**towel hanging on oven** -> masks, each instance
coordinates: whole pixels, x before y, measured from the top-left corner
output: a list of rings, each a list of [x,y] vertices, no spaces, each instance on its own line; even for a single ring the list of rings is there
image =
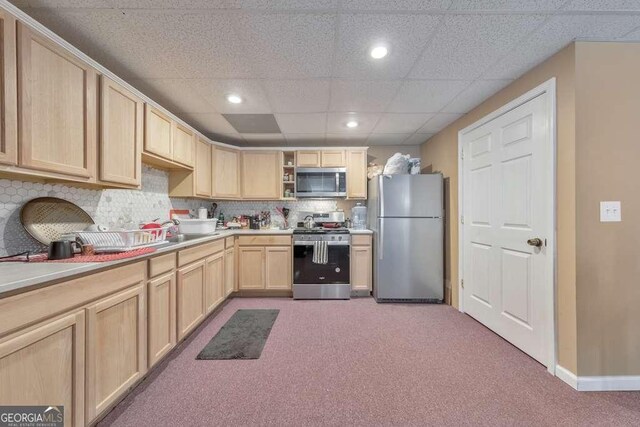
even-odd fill
[[[316,264],[328,264],[328,241],[315,241],[313,247],[313,253],[312,262]]]

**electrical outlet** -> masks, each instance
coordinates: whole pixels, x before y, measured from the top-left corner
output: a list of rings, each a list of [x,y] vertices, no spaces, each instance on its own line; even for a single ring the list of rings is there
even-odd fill
[[[621,222],[621,201],[600,201],[600,222]]]

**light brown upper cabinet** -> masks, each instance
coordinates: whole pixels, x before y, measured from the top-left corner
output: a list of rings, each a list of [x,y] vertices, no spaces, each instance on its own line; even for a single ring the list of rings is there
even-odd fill
[[[141,183],[141,156],[143,136],[143,117],[144,105],[143,101],[116,83],[102,75],[101,80],[101,121],[99,147],[99,177],[100,181],[134,187],[139,187]]]
[[[304,151],[298,151],[296,155],[296,167],[321,167],[321,156],[320,151],[316,150],[306,150]]]
[[[346,155],[347,172],[346,176],[347,182],[347,197],[350,199],[367,199],[367,150],[361,149],[355,150],[347,150]]]
[[[1,27],[0,36],[1,62],[0,85],[0,117],[4,118],[0,122],[0,163],[4,164],[15,165],[17,162],[17,87],[16,64],[16,23],[15,18],[4,11],[0,9],[0,19]]]
[[[322,150],[321,153],[321,167],[345,167],[345,150]]]
[[[174,121],[172,124],[173,126],[173,151],[172,160],[179,163],[192,167],[194,166],[194,151],[195,135],[192,130]]]
[[[241,197],[240,182],[240,153],[236,150],[215,146],[212,151],[213,163],[213,180],[214,182],[213,189],[214,197],[222,199],[237,199]]]
[[[158,156],[164,159],[171,160],[173,155],[172,148],[172,122],[171,118],[149,104],[145,104],[145,128],[144,151]]]
[[[242,153],[242,197],[245,199],[255,199],[260,200],[280,198],[281,166],[281,152],[277,151],[246,151]]]
[[[196,196],[205,197],[211,197],[213,193],[212,157],[213,146],[200,138],[198,138],[196,143],[195,174],[195,192]]]
[[[68,177],[88,181],[95,178],[97,122],[97,83],[95,70],[56,44],[18,22],[17,28],[18,40],[18,88],[20,166],[26,168],[55,173]]]

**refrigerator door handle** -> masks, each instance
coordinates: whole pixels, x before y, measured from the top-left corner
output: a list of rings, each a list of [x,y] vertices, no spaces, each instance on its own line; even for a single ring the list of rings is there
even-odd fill
[[[379,260],[382,260],[384,255],[383,256],[384,230],[384,221],[381,219],[379,219],[379,243],[378,248],[379,256]]]

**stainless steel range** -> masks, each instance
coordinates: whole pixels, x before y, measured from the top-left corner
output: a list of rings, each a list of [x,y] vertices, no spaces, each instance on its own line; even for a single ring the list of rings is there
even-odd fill
[[[294,269],[293,286],[293,299],[349,299],[351,294],[350,275],[350,243],[351,239],[348,229],[343,227],[327,228],[321,226],[313,228],[298,228],[293,231],[293,265]],[[320,218],[320,223],[330,223],[334,225],[339,225],[345,221],[343,212],[341,216],[329,215],[324,222],[320,216],[314,215],[314,218]]]

